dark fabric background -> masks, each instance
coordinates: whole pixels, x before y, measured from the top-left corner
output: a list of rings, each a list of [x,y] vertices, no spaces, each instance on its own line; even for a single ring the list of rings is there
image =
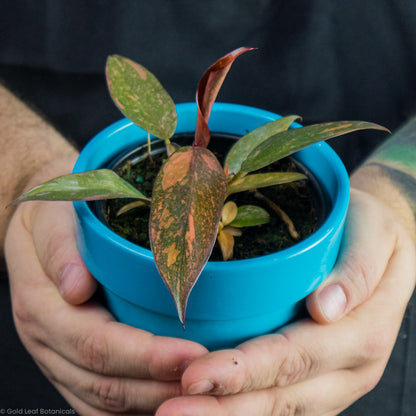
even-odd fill
[[[381,123],[394,131],[416,111],[416,2],[412,0],[313,0],[274,1],[270,0],[212,0],[201,2],[178,0],[174,2],[159,0],[2,0],[0,6],[0,78],[15,92],[39,111],[70,139],[82,146],[103,127],[121,117],[108,95],[103,74],[106,56],[113,53],[125,55],[139,62],[155,73],[176,102],[193,101],[199,76],[214,60],[238,46],[254,46],[260,49],[240,57],[232,67],[218,100],[257,106],[282,114],[300,114],[306,124],[323,120],[360,119]],[[0,357],[3,374],[0,378],[0,408],[64,408],[65,402],[43,376],[19,342],[12,323],[6,276],[0,282],[1,312]],[[414,363],[416,327],[413,308],[409,308],[391,360],[379,387],[343,414],[350,416],[360,415],[409,416],[416,414],[416,367]],[[331,140],[331,144],[341,156],[350,171],[386,136],[378,131]]]

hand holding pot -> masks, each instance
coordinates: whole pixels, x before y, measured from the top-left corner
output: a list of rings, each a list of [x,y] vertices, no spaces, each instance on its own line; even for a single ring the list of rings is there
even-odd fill
[[[278,333],[257,338],[247,342],[232,350],[224,350],[211,353],[196,360],[187,368],[182,378],[183,392],[189,396],[172,399],[162,405],[157,412],[157,416],[174,415],[279,415],[283,414],[330,415],[337,414],[373,388],[380,379],[392,350],[404,312],[415,283],[415,252],[414,245],[409,235],[388,208],[368,194],[353,190],[349,215],[347,220],[345,242],[341,257],[335,270],[321,288],[308,299],[310,313],[318,322],[307,319],[287,327]],[[336,321],[327,326],[320,323]]]
[[[6,253],[10,277],[14,316],[17,329],[23,343],[44,373],[71,405],[81,414],[106,414],[133,411],[143,414],[152,414],[162,402],[181,393],[180,377],[184,367],[191,360],[207,352],[202,346],[191,342],[169,338],[156,337],[149,333],[117,323],[105,309],[91,302],[78,306],[73,305],[86,301],[94,292],[95,284],[79,257],[75,244],[72,203],[31,203],[18,207],[10,225],[6,242]],[[58,288],[66,301],[61,297]]]

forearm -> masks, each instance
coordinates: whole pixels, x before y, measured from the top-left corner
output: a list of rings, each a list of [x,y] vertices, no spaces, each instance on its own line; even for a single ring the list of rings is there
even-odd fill
[[[0,200],[4,206],[0,213],[0,244],[3,254],[4,239],[9,221],[14,211],[14,206],[5,207],[24,190],[35,175],[48,176],[48,171],[52,175],[59,170],[68,171],[68,167],[75,160],[77,152],[55,129],[19,100],[5,88],[0,85],[0,144],[1,148],[0,157],[0,164],[2,171],[0,178]],[[56,162],[55,168],[53,160],[57,160],[62,162]]]
[[[395,212],[398,219],[410,233],[416,243],[416,226],[415,222],[416,214],[416,116],[399,130],[372,154],[368,159],[351,177],[351,183],[352,187],[362,190],[372,195],[384,203]]]

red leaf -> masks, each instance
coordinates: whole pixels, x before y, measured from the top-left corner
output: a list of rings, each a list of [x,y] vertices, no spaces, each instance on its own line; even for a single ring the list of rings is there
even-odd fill
[[[196,99],[198,107],[197,122],[194,145],[196,146],[207,147],[210,139],[210,133],[208,127],[208,122],[212,106],[216,99],[222,84],[234,60],[240,55],[255,48],[245,47],[241,47],[234,50],[218,60],[206,70],[201,79],[198,86]]]

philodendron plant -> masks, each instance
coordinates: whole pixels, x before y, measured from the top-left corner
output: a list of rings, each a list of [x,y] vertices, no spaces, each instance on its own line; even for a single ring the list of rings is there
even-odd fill
[[[261,188],[306,179],[304,174],[296,172],[273,172],[261,173],[257,171],[313,143],[362,129],[385,129],[373,123],[345,121],[288,129],[299,116],[287,116],[259,127],[239,139],[231,148],[222,167],[213,152],[207,149],[210,139],[208,124],[211,109],[226,75],[235,59],[252,48],[242,47],[229,53],[210,66],[201,78],[196,92],[197,110],[197,120],[193,145],[180,147],[171,142],[177,123],[175,104],[154,75],[142,66],[126,58],[117,55],[107,58],[106,73],[109,90],[114,102],[124,115],[151,135],[164,140],[168,157],[162,166],[154,182],[152,195],[145,195],[117,175],[114,171],[103,169],[61,176],[36,187],[19,197],[17,202],[32,200],[91,200],[121,198],[133,198],[150,207],[149,238],[156,265],[175,302],[181,322],[184,323],[187,300],[190,292],[206,263],[217,239],[226,260],[232,255],[234,236],[239,234],[243,227],[265,224],[269,221],[269,213],[257,206],[238,206],[226,198],[232,194],[247,191],[253,192]]]

